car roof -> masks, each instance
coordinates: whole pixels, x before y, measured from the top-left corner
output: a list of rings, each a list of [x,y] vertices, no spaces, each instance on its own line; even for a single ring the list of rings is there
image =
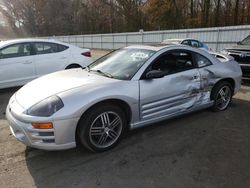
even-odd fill
[[[0,43],[0,47],[4,47],[4,46],[13,44],[17,43],[32,42],[54,42],[60,44],[64,44],[65,46],[65,43],[63,43],[54,39],[46,39],[30,38],[25,38],[23,39],[14,39],[2,41]]]
[[[198,39],[188,38],[168,38],[170,39],[165,39],[162,41],[177,41],[190,40],[196,40]]]
[[[157,42],[156,44],[152,44],[138,45],[133,45],[125,47],[125,49],[142,49],[156,51],[160,51],[160,50],[165,48],[168,47],[172,46],[176,46],[175,44],[171,44],[169,45],[160,43],[158,44]]]

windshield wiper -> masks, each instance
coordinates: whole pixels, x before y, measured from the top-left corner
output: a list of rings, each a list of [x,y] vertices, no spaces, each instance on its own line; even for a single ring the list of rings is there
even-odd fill
[[[88,68],[89,71],[93,71],[101,74],[107,77],[112,78],[113,78],[113,75],[109,74],[111,73],[104,72],[100,70],[96,70],[90,69]]]
[[[89,66],[85,66],[87,67],[83,67],[82,69],[86,69],[87,72],[90,72],[90,70]]]

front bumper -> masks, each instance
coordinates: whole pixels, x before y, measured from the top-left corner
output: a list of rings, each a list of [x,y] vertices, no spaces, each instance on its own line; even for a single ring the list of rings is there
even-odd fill
[[[22,116],[15,113],[15,108],[16,104],[12,109],[9,104],[6,110],[6,117],[9,123],[11,132],[16,138],[16,139],[20,141],[26,145],[31,147],[46,150],[61,150],[73,148],[76,146],[75,137],[75,132],[77,124],[79,118],[75,118],[63,120],[58,120],[48,121],[53,123],[53,129],[36,129],[32,127],[32,122],[41,122],[36,120],[36,117],[34,117],[34,121],[30,122],[25,120]]]

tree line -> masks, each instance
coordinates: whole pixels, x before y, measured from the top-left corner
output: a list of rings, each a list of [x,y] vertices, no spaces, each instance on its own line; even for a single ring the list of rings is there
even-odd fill
[[[139,29],[148,30],[178,29],[187,28],[208,27],[250,24],[250,0],[0,0],[0,16],[4,18],[6,24],[0,25],[0,35],[31,36],[73,35],[80,34],[108,33],[125,32],[139,31]]]

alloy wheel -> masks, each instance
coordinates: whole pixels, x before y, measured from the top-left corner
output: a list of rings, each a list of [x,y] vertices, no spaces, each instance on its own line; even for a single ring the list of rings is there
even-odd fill
[[[232,92],[229,86],[225,85],[224,86],[220,88],[219,92],[217,94],[216,99],[215,103],[216,101],[216,106],[219,110],[223,110],[226,109],[230,102],[232,96]]]
[[[117,141],[121,134],[122,130],[122,120],[120,116],[116,113],[112,111],[108,111],[108,112],[101,113],[100,115],[95,118],[90,127],[89,132],[89,137],[91,144],[98,148],[104,148],[108,147],[112,145]]]

